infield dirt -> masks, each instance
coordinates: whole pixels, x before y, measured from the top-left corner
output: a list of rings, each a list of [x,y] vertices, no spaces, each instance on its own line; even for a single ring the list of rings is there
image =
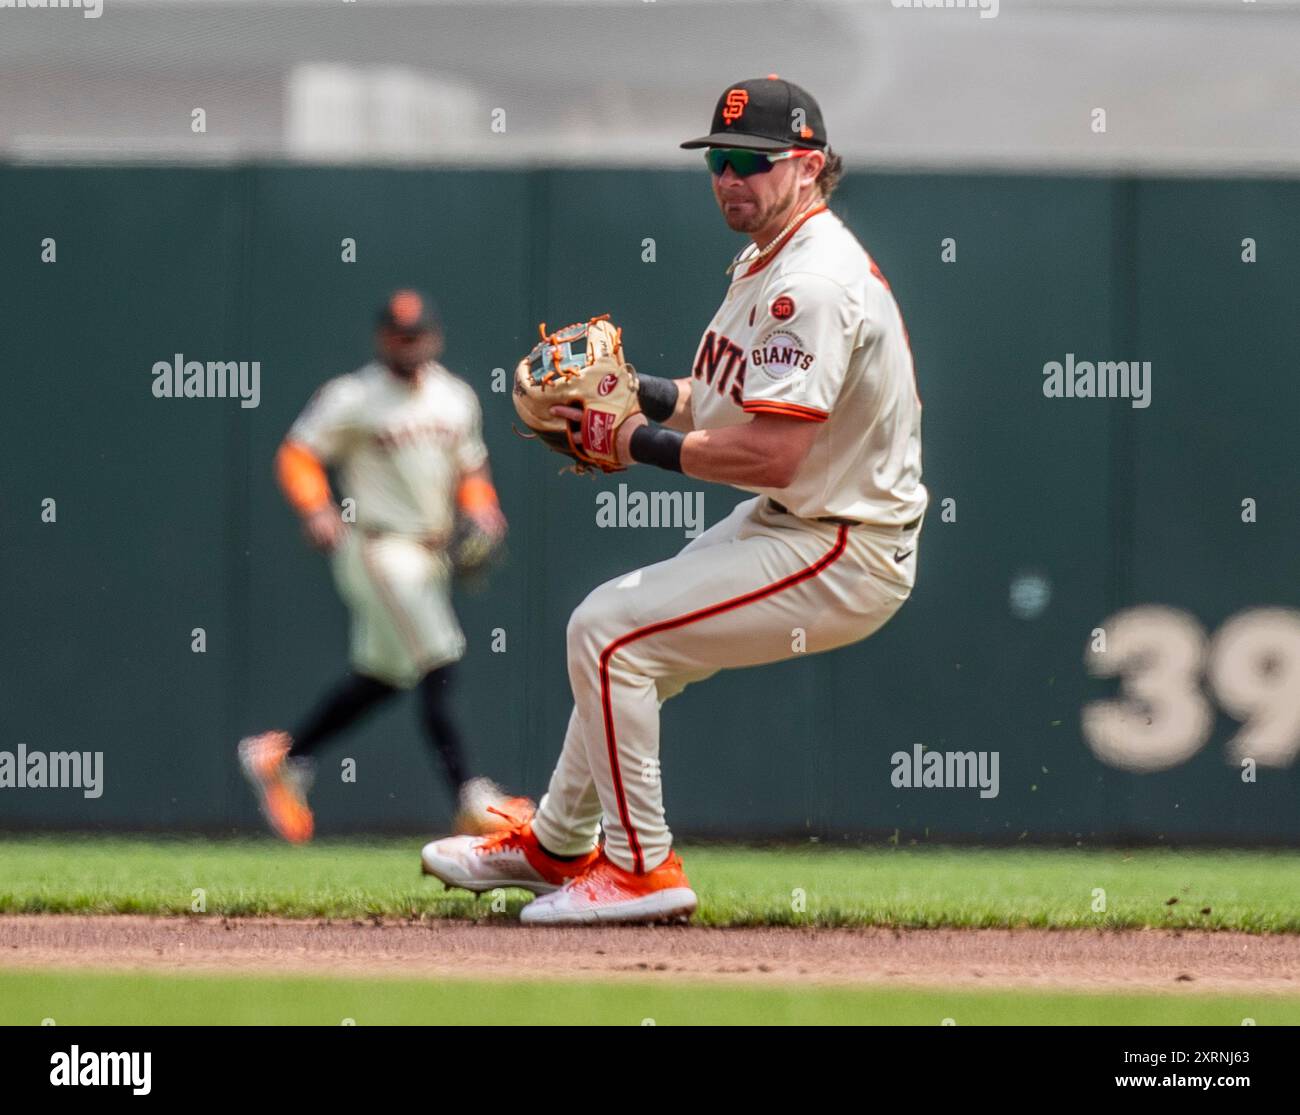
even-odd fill
[[[1300,936],[1153,930],[935,930],[652,927],[545,929],[456,921],[304,921],[254,918],[24,915],[0,917],[0,968],[49,968],[385,976],[452,976],[512,979],[608,979],[753,982],[962,987],[1300,993]]]

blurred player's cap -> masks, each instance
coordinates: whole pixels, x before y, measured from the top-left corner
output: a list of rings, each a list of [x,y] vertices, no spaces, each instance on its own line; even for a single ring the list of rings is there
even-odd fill
[[[820,107],[812,95],[799,86],[774,74],[733,84],[720,97],[715,108],[710,134],[682,143],[681,148],[732,147],[766,151],[798,147],[824,149],[827,145],[826,131]]]
[[[404,333],[417,333],[427,331],[437,331],[441,329],[440,317],[435,303],[426,294],[410,289],[402,289],[392,293],[378,311],[376,326]]]

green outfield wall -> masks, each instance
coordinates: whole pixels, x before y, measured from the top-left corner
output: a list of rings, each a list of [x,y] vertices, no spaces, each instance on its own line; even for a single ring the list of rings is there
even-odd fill
[[[663,769],[669,814],[679,834],[993,840],[1300,841],[1300,375],[1300,182],[891,175],[856,173],[847,178],[833,203],[887,274],[907,318],[925,410],[925,479],[932,493],[913,600],[871,641],[829,655],[717,676],[664,706]],[[0,752],[102,752],[103,792],[0,785],[0,827],[254,830],[259,823],[233,760],[236,739],[254,729],[289,724],[344,665],[345,617],[322,559],[307,550],[271,479],[274,447],[317,384],[367,358],[372,307],[392,286],[420,284],[439,298],[448,327],[447,363],[476,387],[510,531],[509,558],[485,590],[458,601],[470,645],[457,701],[476,767],[535,795],[543,789],[568,717],[564,622],[590,586],[682,547],[685,525],[605,527],[597,517],[600,492],[682,491],[715,523],[740,494],[645,468],[602,479],[559,475],[559,459],[515,437],[502,373],[531,345],[537,324],[611,311],[639,368],[685,375],[740,243],[719,221],[703,172],[454,171],[243,167],[205,169],[0,167],[0,270],[3,484],[0,494]],[[407,700],[324,752],[315,798],[320,832],[440,829],[450,807]],[[175,358],[259,362],[259,400],[154,398],[152,367]],[[1120,398],[1047,398],[1043,368],[1052,362],[1150,362],[1149,406]],[[925,752],[997,753],[998,791],[895,785],[916,744]],[[356,759],[357,781],[340,780],[342,759]]]

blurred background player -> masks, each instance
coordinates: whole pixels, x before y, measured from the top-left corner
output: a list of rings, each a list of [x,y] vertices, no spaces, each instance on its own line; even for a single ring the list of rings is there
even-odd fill
[[[448,706],[455,663],[462,657],[466,642],[450,602],[452,563],[448,550],[459,514],[494,544],[507,530],[489,472],[478,401],[473,389],[438,362],[444,338],[437,310],[427,297],[411,289],[394,292],[379,312],[375,337],[376,359],[354,372],[333,379],[317,391],[280,446],[276,459],[277,479],[287,499],[300,515],[308,543],[331,556],[336,583],[351,613],[351,671],[330,689],[293,732],[269,731],[240,741],[239,760],[274,831],[293,843],[311,839],[314,821],[306,800],[306,760],[326,742],[405,688],[417,690],[422,724],[457,804],[456,830],[478,834],[528,819],[533,807],[528,799],[508,797],[486,778],[468,779],[462,738]],[[325,469],[333,466],[340,474],[348,515],[339,513]]]

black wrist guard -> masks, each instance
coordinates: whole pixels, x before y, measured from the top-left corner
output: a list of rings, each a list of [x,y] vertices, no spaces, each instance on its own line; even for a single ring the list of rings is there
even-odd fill
[[[650,421],[661,422],[668,420],[674,412],[679,398],[679,386],[673,379],[654,376],[639,375],[638,399],[642,411]]]
[[[661,426],[645,425],[636,429],[630,440],[630,452],[633,460],[681,473],[681,455],[685,434]]]

